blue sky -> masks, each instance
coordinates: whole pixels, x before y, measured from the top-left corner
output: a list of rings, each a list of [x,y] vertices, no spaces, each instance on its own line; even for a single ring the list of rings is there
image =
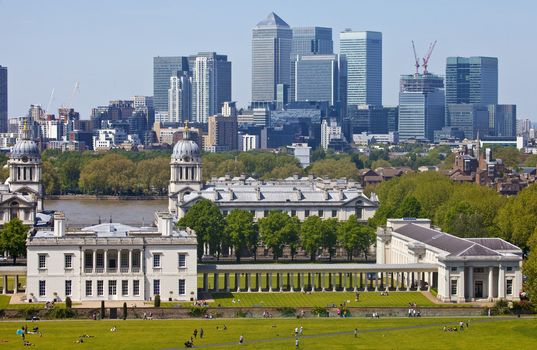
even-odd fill
[[[497,56],[499,60],[500,102],[518,104],[518,117],[537,120],[537,102],[534,85],[537,79],[535,38],[537,34],[536,18],[537,2],[529,0],[510,1],[490,0],[367,1],[269,0],[139,1],[50,1],[0,0],[0,64],[9,68],[9,116],[23,115],[31,103],[46,106],[53,87],[56,91],[51,110],[69,101],[75,82],[80,82],[80,90],[71,103],[87,119],[92,107],[105,104],[110,100],[152,94],[152,56],[186,55],[202,51],[215,51],[227,55],[233,64],[233,98],[245,106],[250,99],[251,29],[272,10],[292,26],[328,26],[333,28],[336,50],[339,46],[337,33],[346,29],[383,31],[383,101],[385,105],[397,105],[399,75],[414,71],[410,40],[415,40],[419,55],[423,55],[430,41],[439,40],[429,65],[430,72],[444,74],[446,56]]]

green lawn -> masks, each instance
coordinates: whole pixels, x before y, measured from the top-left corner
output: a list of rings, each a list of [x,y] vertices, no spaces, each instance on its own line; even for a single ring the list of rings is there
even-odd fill
[[[264,319],[162,320],[146,321],[140,320],[116,321],[60,321],[27,323],[30,328],[37,324],[43,333],[42,337],[35,335],[27,335],[27,339],[39,349],[51,349],[56,350],[81,348],[96,349],[182,349],[184,341],[191,336],[193,329],[204,328],[204,338],[195,340],[196,348],[247,349],[294,349],[295,339],[293,333],[295,327],[303,327],[304,333],[300,340],[301,349],[458,349],[533,349],[537,341],[537,323],[535,319],[469,319],[470,327],[462,332],[442,332],[443,325],[454,326],[459,319],[434,318],[364,319],[335,319]],[[24,349],[20,336],[16,335],[16,331],[26,322],[0,322],[0,349]],[[85,339],[84,345],[74,343],[84,333],[95,337]],[[245,344],[239,347],[238,340],[240,335],[244,336]],[[359,331],[358,337],[354,338],[353,331],[357,327]],[[113,326],[117,326],[117,332],[109,331]],[[225,323],[227,330],[222,329]]]
[[[324,307],[334,304],[338,306],[343,303],[347,303],[349,307],[406,307],[410,303],[415,303],[419,306],[438,306],[425,297],[421,292],[390,292],[388,296],[381,296],[379,292],[360,292],[360,298],[357,303],[355,293],[351,292],[316,292],[309,294],[298,292],[286,293],[288,292],[258,293],[251,293],[213,293],[212,295],[215,300],[214,304],[229,307],[250,307],[254,306],[265,307],[310,307],[319,306]]]

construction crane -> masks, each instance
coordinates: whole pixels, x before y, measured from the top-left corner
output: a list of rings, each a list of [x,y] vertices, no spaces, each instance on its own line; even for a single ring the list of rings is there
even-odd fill
[[[422,68],[423,66],[423,75],[428,74],[427,67],[428,67],[428,63],[433,51],[437,41],[435,40],[434,42],[430,44],[427,53],[423,59]]]
[[[80,85],[78,81],[75,84],[74,88],[67,103],[64,107],[68,109],[71,108],[73,101],[75,97],[75,94],[80,92]]]
[[[412,47],[415,60],[415,66],[416,70],[415,75],[418,75],[419,73],[419,66],[420,68],[419,57],[417,55],[414,42],[412,39]]]
[[[51,94],[49,98],[45,112],[48,112],[50,110],[52,101],[54,100],[54,94],[55,90],[53,87]]]

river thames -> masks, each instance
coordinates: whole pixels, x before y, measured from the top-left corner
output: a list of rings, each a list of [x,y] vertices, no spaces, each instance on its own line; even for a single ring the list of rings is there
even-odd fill
[[[45,200],[44,204],[45,210],[64,211],[69,225],[90,225],[97,224],[100,216],[102,222],[108,222],[111,218],[115,222],[133,225],[151,224],[154,219],[154,215],[155,211],[166,211],[168,202],[165,200],[109,200],[87,199],[70,199],[66,200]]]

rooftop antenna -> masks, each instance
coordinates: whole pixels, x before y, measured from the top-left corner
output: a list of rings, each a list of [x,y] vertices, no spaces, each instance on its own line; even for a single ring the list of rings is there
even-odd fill
[[[427,67],[428,67],[428,63],[433,51],[437,41],[435,40],[434,42],[430,44],[427,53],[423,59],[422,68],[423,66],[423,75],[428,74]]]
[[[420,68],[419,57],[417,55],[415,47],[415,44],[413,40],[412,41],[412,46],[415,62],[415,69],[416,69],[415,73],[416,77],[419,73],[419,66]]]

